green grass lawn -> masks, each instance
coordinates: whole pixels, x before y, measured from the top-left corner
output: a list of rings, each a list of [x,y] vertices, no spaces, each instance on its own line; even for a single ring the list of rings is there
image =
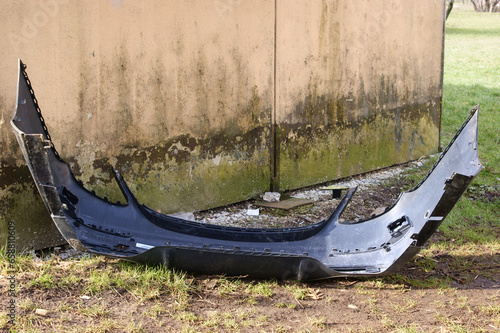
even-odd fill
[[[446,23],[444,74],[442,127],[442,145],[446,145],[474,105],[480,104],[479,125],[479,155],[484,168],[472,185],[446,220],[441,230],[449,237],[463,243],[469,242],[478,243],[500,242],[498,236],[500,225],[500,201],[498,196],[500,189],[500,13],[477,13],[457,10],[452,12]]]

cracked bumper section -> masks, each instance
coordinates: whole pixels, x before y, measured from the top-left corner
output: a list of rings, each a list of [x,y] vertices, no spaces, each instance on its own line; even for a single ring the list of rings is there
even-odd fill
[[[149,264],[161,264],[195,272],[213,274],[246,275],[259,278],[269,278],[310,280],[342,276],[370,276],[390,273],[411,259],[439,226],[482,167],[478,159],[477,144],[477,127],[478,107],[474,108],[468,118],[427,175],[413,190],[402,193],[393,207],[381,215],[359,223],[341,223],[338,218],[356,190],[350,190],[332,215],[320,223],[306,227],[282,229],[254,229],[227,227],[192,222],[161,214],[139,203],[129,189],[119,173],[114,171],[116,179],[127,201],[125,205],[111,203],[86,190],[75,178],[68,164],[61,159],[53,145],[23,64],[19,60],[19,73],[17,107],[11,123],[39,192],[54,222],[65,239],[75,248],[97,254]]]

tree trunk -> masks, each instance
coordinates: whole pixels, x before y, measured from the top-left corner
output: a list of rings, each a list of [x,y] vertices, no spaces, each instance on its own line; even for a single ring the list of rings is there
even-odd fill
[[[454,2],[454,0],[449,0],[448,6],[446,12],[445,20],[447,20],[447,19],[453,8]]]
[[[472,5],[473,3],[474,11],[479,12],[477,11],[481,11],[478,7],[478,5],[475,0],[471,0]]]
[[[495,11],[495,7],[497,6],[500,1],[500,0],[495,0],[491,1],[491,3],[490,12],[494,12]]]
[[[500,0],[470,0],[476,12],[494,12],[496,7],[500,2]]]
[[[491,3],[490,0],[484,0],[485,4],[485,7],[483,9],[484,12],[490,12],[491,7]]]

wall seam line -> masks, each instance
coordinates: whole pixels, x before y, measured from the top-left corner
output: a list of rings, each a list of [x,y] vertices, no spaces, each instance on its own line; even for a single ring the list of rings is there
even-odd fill
[[[279,149],[279,139],[277,121],[277,1],[279,0],[274,0],[274,38],[273,71],[273,110],[271,116],[272,137],[271,158],[271,174],[270,191],[279,191],[279,169],[278,159]]]

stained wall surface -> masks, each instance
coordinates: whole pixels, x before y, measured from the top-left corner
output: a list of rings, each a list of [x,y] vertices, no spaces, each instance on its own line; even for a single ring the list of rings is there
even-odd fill
[[[0,242],[4,243],[7,221],[16,222],[18,243],[41,247],[60,242],[57,235],[33,184],[9,124],[16,103],[17,57],[24,61],[55,146],[85,186],[112,200],[124,200],[110,173],[111,166],[119,170],[141,202],[163,213],[198,210],[244,200],[272,188],[286,190],[407,161],[438,150],[439,133],[443,39],[443,1],[359,1],[327,0],[321,1],[289,0],[217,0],[213,1],[171,0],[133,1],[129,0],[91,1],[58,0],[24,1],[2,0],[0,28],[0,145]]]
[[[280,188],[295,188],[384,167],[414,159],[437,150],[439,142],[443,39],[443,3],[431,1],[316,1],[295,0],[277,2],[277,61],[276,90],[277,158],[275,176]]]

